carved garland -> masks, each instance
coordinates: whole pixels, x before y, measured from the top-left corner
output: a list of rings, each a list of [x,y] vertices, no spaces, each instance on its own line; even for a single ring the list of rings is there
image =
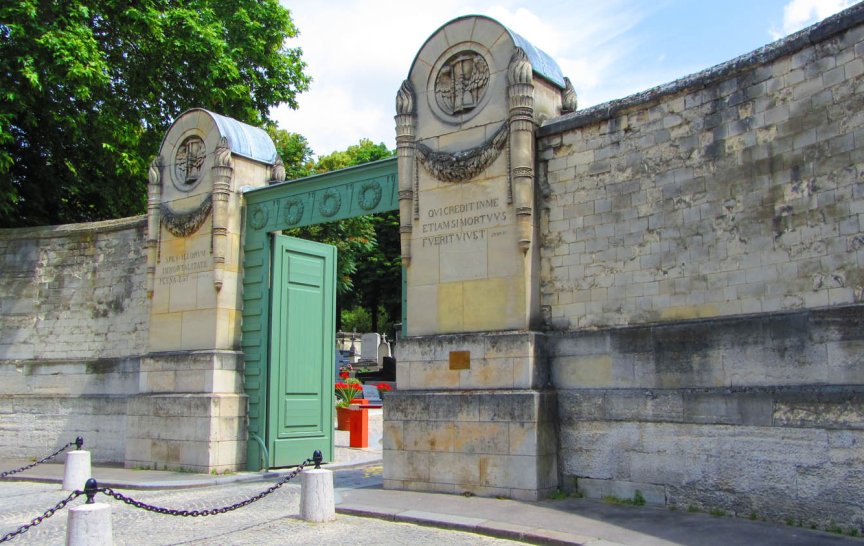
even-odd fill
[[[361,185],[358,196],[358,204],[361,209],[368,211],[373,209],[380,203],[382,196],[382,189],[379,183],[374,181],[368,181]]]
[[[286,201],[284,205],[284,212],[283,217],[286,224],[293,226],[301,221],[305,208],[303,202],[300,198],[295,197]]]
[[[161,219],[161,224],[164,225],[169,232],[176,237],[186,237],[191,235],[199,229],[211,212],[212,206],[212,195],[208,195],[201,204],[195,209],[191,211],[178,213],[172,210],[167,203],[161,203],[159,207]]]
[[[475,147],[465,150],[452,153],[444,152],[436,152],[422,143],[417,143],[417,149],[420,161],[429,173],[437,179],[448,182],[459,182],[471,179],[479,174],[489,166],[497,158],[507,142],[509,133],[506,121],[490,139]]]
[[[319,211],[321,215],[328,218],[333,216],[341,209],[341,195],[336,190],[328,189],[323,194],[319,206]]]

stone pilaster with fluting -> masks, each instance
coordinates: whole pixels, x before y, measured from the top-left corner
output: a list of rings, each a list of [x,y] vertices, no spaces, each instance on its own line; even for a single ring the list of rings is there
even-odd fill
[[[521,48],[517,48],[512,57],[508,69],[509,126],[510,130],[510,170],[515,212],[517,219],[519,248],[525,254],[532,244],[534,198],[533,194],[534,180],[534,96],[533,71],[527,56]]]
[[[148,203],[147,207],[148,229],[146,244],[147,252],[146,285],[147,297],[152,299],[155,280],[155,273],[158,256],[158,249],[160,229],[160,206],[162,191],[161,182],[162,164],[158,155],[151,163],[148,174]]]
[[[414,87],[409,80],[405,80],[398,91],[396,99],[396,133],[399,181],[400,235],[402,266],[409,266],[411,258],[411,244],[412,224],[411,220],[414,208],[414,190],[415,156],[416,150],[415,135],[416,115]]]
[[[213,198],[212,239],[213,251],[212,256],[214,268],[214,286],[217,291],[221,289],[223,284],[228,226],[228,204],[231,188],[231,181],[233,173],[233,163],[229,146],[226,138],[223,136],[215,152],[213,171]]]

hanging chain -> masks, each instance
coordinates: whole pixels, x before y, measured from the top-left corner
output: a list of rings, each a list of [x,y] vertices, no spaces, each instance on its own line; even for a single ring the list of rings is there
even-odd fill
[[[235,504],[223,507],[200,510],[185,510],[171,509],[150,505],[126,496],[110,488],[101,488],[96,490],[134,507],[161,514],[176,516],[192,517],[216,515],[232,511],[248,505],[261,499],[275,491],[290,480],[298,475],[312,459],[308,459],[304,461],[295,469],[278,482],[266,490],[253,497],[248,498]]]
[[[134,507],[157,513],[169,515],[192,517],[216,515],[232,511],[253,503],[272,493],[303,471],[307,464],[315,462],[317,466],[321,462],[311,458],[303,461],[300,465],[274,485],[258,494],[235,504],[223,507],[201,510],[182,510],[170,509],[154,506],[135,500],[109,488],[96,488],[96,480],[90,479],[84,490],[76,490],[40,516],[38,516],[26,524],[0,538],[0,543],[6,542],[38,525],[79,496],[86,494],[88,498],[87,503],[92,503],[94,494],[101,492]],[[72,445],[81,445],[80,437],[76,442],[71,442],[53,454],[27,467],[2,474],[4,476],[30,468],[55,456]]]
[[[8,541],[17,536],[40,524],[44,520],[50,517],[56,512],[64,507],[71,501],[84,493],[80,489],[73,492],[66,498],[62,500],[53,507],[49,509],[42,515],[35,518],[28,523],[9,533],[1,537],[0,538],[0,543]]]
[[[79,437],[76,441],[70,442],[53,453],[29,465],[16,469],[7,471],[0,473],[0,478],[4,478],[11,475],[28,470],[55,457],[70,447],[74,445],[78,446],[83,445],[83,440]]]

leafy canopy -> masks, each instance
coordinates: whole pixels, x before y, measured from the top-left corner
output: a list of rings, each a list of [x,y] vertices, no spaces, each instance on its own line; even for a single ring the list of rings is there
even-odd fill
[[[362,306],[370,312],[373,330],[378,332],[380,307],[391,317],[399,317],[401,306],[401,267],[398,228],[399,223],[398,210],[378,215],[362,216],[334,222],[286,230],[287,235],[334,245],[338,251],[337,278],[338,307],[343,310],[353,306]],[[305,173],[300,176],[318,174],[391,157],[393,153],[383,143],[375,144],[370,139],[361,139],[357,144],[321,157],[315,162],[311,162],[312,152],[303,136],[276,129],[271,134],[288,173]]]
[[[267,124],[270,107],[283,102],[296,109],[296,95],[309,87],[300,49],[285,47],[286,39],[298,35],[289,13],[277,0],[141,0],[134,2],[111,0],[8,0],[0,4],[0,227],[87,221],[138,214],[145,212],[147,167],[171,121],[188,108],[200,106],[253,125]]]

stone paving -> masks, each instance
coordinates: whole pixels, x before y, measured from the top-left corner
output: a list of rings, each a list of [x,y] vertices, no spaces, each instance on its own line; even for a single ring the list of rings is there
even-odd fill
[[[290,482],[272,494],[250,505],[229,513],[197,518],[160,515],[129,506],[103,495],[97,495],[96,501],[111,505],[115,545],[217,544],[224,545],[255,544],[418,544],[516,544],[511,541],[491,538],[469,533],[424,527],[375,519],[338,515],[335,522],[323,524],[306,522],[299,519],[300,487]],[[268,488],[270,483],[236,483],[203,488],[154,491],[123,491],[127,495],[144,502],[162,507],[185,509],[205,509],[233,504]],[[0,482],[0,535],[14,530],[66,496],[58,485],[27,482]],[[43,545],[64,544],[68,507],[27,532],[13,539],[9,544],[22,545]],[[337,487],[355,487],[380,474],[380,466],[363,469],[337,472]],[[82,496],[70,503],[69,507],[80,505],[86,499]]]

